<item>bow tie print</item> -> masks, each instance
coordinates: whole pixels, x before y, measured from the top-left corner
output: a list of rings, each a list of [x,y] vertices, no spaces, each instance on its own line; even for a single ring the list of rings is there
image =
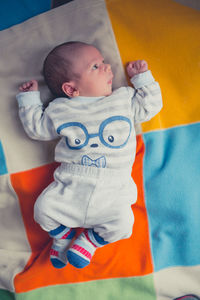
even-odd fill
[[[98,168],[105,168],[106,166],[106,158],[103,156],[100,157],[94,160],[89,157],[90,156],[85,155],[83,156],[81,161],[82,165],[88,166],[92,166],[93,165],[97,167]]]

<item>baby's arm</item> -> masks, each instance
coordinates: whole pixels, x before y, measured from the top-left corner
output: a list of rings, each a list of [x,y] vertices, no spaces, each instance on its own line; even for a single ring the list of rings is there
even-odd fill
[[[129,77],[130,77],[131,81],[135,88],[132,98],[132,106],[135,124],[136,123],[144,122],[149,120],[153,117],[161,110],[162,106],[162,98],[160,88],[158,83],[154,79],[152,75],[150,70],[148,70],[148,65],[146,61],[142,60],[136,60],[138,61],[129,62],[126,68]]]
[[[40,93],[38,90],[38,82],[35,80],[30,80],[30,81],[23,83],[19,88],[20,93],[16,97],[18,101],[19,109],[19,114],[23,127],[26,132],[32,139],[43,140],[51,140],[57,138],[58,136],[54,127],[51,119],[46,111],[44,110],[43,105],[40,99]]]

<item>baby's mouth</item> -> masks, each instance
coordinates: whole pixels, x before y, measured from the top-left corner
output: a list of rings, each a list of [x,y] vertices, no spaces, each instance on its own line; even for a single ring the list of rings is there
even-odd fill
[[[108,84],[112,84],[113,76],[113,74],[111,78],[108,82]]]

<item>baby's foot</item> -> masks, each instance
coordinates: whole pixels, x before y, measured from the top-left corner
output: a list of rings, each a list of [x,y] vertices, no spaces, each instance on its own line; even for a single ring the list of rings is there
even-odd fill
[[[55,268],[62,268],[66,266],[67,264],[67,257],[66,255],[67,249],[71,241],[72,240],[64,239],[53,239],[53,243],[51,248],[50,251],[50,260],[52,264]]]
[[[53,239],[53,243],[50,252],[50,258],[52,265],[56,268],[62,268],[66,266],[67,264],[67,257],[66,255],[67,249],[75,235],[75,230],[64,226],[65,225],[60,225],[60,226],[49,232],[49,234]]]
[[[98,247],[102,247],[104,245],[108,243],[109,242],[104,241],[100,236],[91,229],[85,229],[81,234],[74,242],[67,252],[67,258],[70,264],[77,268],[83,268],[87,266],[90,262],[93,256],[95,251]]]

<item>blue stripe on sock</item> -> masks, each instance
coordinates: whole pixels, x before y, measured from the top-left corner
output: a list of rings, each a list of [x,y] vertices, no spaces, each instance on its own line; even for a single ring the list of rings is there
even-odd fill
[[[73,229],[72,229],[69,235],[68,235],[66,239],[72,239],[75,235],[76,231]]]
[[[59,269],[64,267],[67,265],[60,260],[56,258],[52,258],[50,259],[52,264],[54,267]]]
[[[95,239],[100,245],[105,245],[109,243],[106,241],[101,237],[93,230],[91,232],[93,235]]]
[[[49,233],[51,236],[55,236],[61,233],[66,227],[67,226],[61,225],[55,229],[50,231]]]
[[[87,266],[88,264],[89,266],[90,260],[87,260],[75,253],[71,250],[70,249],[67,253],[67,257],[70,264],[77,268],[83,268]]]

